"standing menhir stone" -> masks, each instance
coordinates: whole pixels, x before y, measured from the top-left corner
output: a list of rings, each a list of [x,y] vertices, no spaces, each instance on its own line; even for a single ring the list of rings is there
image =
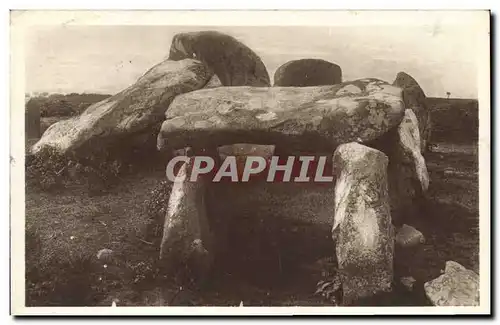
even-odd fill
[[[430,140],[431,132],[431,122],[430,111],[428,107],[425,93],[415,79],[405,72],[399,72],[394,80],[393,85],[403,89],[403,98],[406,108],[412,109],[417,117],[420,132],[421,146],[421,152],[425,153]]]
[[[338,65],[321,59],[301,59],[288,62],[278,68],[274,75],[274,86],[285,87],[298,87],[317,86],[338,84],[342,82],[342,70]]]
[[[386,170],[388,162],[386,155],[379,151],[356,143],[348,143],[338,147],[334,155],[334,167],[337,171],[335,194],[335,217],[332,232],[336,245],[336,251],[342,283],[343,295],[343,304],[348,305],[353,303],[360,299],[369,297],[376,294],[390,291],[393,273],[394,230],[391,221],[387,184],[387,177]]]
[[[265,87],[270,86],[270,80],[266,67],[258,55],[248,47],[233,37],[216,31],[198,31],[200,32],[181,33],[174,36],[171,45],[169,57],[170,60],[179,60],[187,58],[193,58],[201,61],[211,69],[218,77],[223,86],[242,86]]]
[[[184,163],[178,172],[170,195],[167,212],[165,219],[163,236],[160,251],[160,259],[164,268],[165,273],[170,274],[185,276],[184,270],[188,269],[193,272],[192,275],[199,279],[203,277],[209,270],[212,264],[212,235],[209,227],[205,203],[205,194],[206,188],[204,180],[200,177],[195,181],[189,180],[193,163]]]

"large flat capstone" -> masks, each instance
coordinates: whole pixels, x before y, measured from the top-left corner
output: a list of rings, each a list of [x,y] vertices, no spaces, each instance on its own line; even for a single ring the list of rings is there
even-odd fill
[[[158,149],[163,150],[170,150],[194,145],[212,147],[235,143],[276,144],[298,143],[309,149],[314,146],[333,149],[340,144],[350,142],[368,142],[379,137],[402,121],[404,114],[404,104],[402,98],[402,90],[378,79],[363,79],[330,86],[306,87],[223,87],[200,90],[177,96],[168,109],[158,137]]]

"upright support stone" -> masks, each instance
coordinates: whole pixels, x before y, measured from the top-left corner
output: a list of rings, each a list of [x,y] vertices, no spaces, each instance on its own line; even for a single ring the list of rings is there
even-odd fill
[[[338,173],[335,191],[335,214],[332,232],[333,237],[336,242],[336,252],[342,284],[343,294],[343,304],[348,305],[360,299],[369,297],[376,294],[390,291],[393,276],[394,232],[391,220],[387,180],[387,171],[388,159],[385,154],[377,150],[355,143],[348,143],[338,147],[334,154],[334,167]]]
[[[424,92],[416,80],[408,74],[404,72],[399,72],[394,80],[393,85],[403,89],[403,100],[406,108],[413,110],[418,120],[417,123],[419,127],[420,138],[421,140],[419,144],[420,145],[422,154],[425,154],[430,142],[432,124],[429,106],[427,103],[427,98]]]
[[[200,177],[195,181],[190,181],[190,177],[193,163],[189,162],[183,164],[176,176],[170,197],[167,212],[165,219],[163,236],[160,251],[160,259],[163,263],[165,273],[170,274],[177,272],[184,272],[186,266],[194,277],[199,278],[203,277],[210,269],[213,261],[212,250],[212,242],[213,240],[207,217],[205,197],[206,185],[204,180]]]
[[[418,120],[414,112],[410,109],[406,109],[404,113],[404,117],[398,127],[390,131],[369,145],[383,152],[389,157],[388,174],[389,192],[391,207],[391,212],[393,223],[397,226],[401,226],[406,222],[411,222],[417,216],[418,200],[428,190],[429,184],[429,177],[425,160],[420,150],[421,141]]]

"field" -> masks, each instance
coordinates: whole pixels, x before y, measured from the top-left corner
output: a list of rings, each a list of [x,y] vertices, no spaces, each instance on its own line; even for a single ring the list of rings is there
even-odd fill
[[[177,286],[158,274],[157,263],[162,230],[162,219],[150,216],[144,207],[154,189],[164,177],[164,165],[160,162],[157,166],[151,167],[123,179],[119,185],[98,196],[90,196],[79,185],[56,193],[41,192],[31,188],[26,188],[26,305],[31,306],[81,306],[110,305],[115,300],[119,306],[200,305],[238,306],[243,300],[244,305],[272,305],[281,306],[332,305],[329,301],[315,295],[316,283],[324,278],[331,262],[327,257],[334,255],[330,237],[330,224],[322,222],[256,215],[228,221],[225,225],[232,230],[227,240],[231,248],[218,256],[213,274],[208,282],[195,291]],[[423,283],[438,276],[446,260],[453,260],[478,272],[479,266],[477,116],[477,101],[472,100],[429,98],[434,125],[433,140],[434,148],[426,157],[431,179],[429,192],[413,225],[424,233],[427,240],[413,276],[417,279],[416,289],[409,294],[397,285],[393,293],[368,303],[379,305],[427,305],[423,290]],[[105,247],[114,251],[113,257],[106,261],[97,260],[96,253]]]

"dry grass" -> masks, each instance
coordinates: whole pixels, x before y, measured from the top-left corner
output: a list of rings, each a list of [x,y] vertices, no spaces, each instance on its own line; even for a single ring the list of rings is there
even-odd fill
[[[125,284],[137,284],[153,273],[155,260],[158,255],[158,244],[154,229],[154,221],[143,210],[143,204],[159,178],[157,174],[136,176],[128,179],[119,187],[104,195],[90,197],[78,188],[68,189],[65,193],[51,194],[27,190],[26,205],[26,243],[28,304],[49,304],[78,305],[97,304],[106,297],[115,286],[121,287]],[[116,265],[106,265],[97,259],[96,255],[99,250],[104,248],[112,249],[117,257]],[[75,273],[81,285],[76,283]],[[84,288],[74,288],[75,284]],[[79,278],[84,277],[85,281]]]
[[[163,174],[152,173],[148,175],[139,175],[126,179],[120,186],[101,196],[89,197],[75,188],[61,194],[51,194],[27,191],[26,209],[28,305],[110,305],[113,299],[118,299],[120,305],[217,305],[236,306],[243,300],[246,305],[328,305],[328,302],[314,296],[315,284],[323,277],[324,267],[315,262],[331,253],[328,225],[280,218],[245,218],[229,222],[227,226],[233,230],[229,238],[231,250],[225,252],[218,260],[215,273],[207,287],[197,292],[185,290],[179,293],[176,287],[164,285],[169,281],[156,277],[156,267],[161,229],[154,229],[161,221],[151,219],[143,210],[144,202]],[[478,270],[478,199],[477,158],[474,151],[443,151],[429,154],[427,158],[431,177],[429,198],[414,225],[427,237],[421,263],[414,274],[420,284],[437,276],[447,260],[454,260],[471,269]],[[103,248],[113,249],[118,259],[104,268],[102,263],[96,259],[96,252]],[[399,304],[423,304],[419,297],[403,300],[392,296],[388,301]]]
[[[118,305],[146,306],[173,305],[207,305],[238,306],[243,299],[244,305],[330,305],[314,294],[316,283],[324,277],[324,258],[332,254],[329,225],[325,223],[311,223],[306,220],[289,220],[244,214],[245,218],[227,221],[226,226],[230,231],[226,246],[231,248],[218,256],[214,273],[209,284],[198,291],[181,290],[169,284],[168,279],[158,276],[156,264],[161,233],[161,220],[156,220],[143,211],[144,204],[153,189],[164,176],[162,171],[143,173],[124,179],[121,184],[103,195],[90,197],[78,188],[71,188],[63,193],[49,194],[28,188],[26,199],[26,227],[27,305],[110,305],[113,300],[118,300]],[[468,145],[452,145],[440,130],[434,135],[438,145],[426,158],[431,178],[429,193],[413,225],[424,233],[427,240],[419,263],[414,273],[418,288],[413,295],[396,291],[375,304],[420,305],[428,303],[422,298],[423,283],[437,276],[447,260],[454,260],[478,272],[478,253],[479,242],[478,219],[478,175],[477,146],[470,141]],[[117,259],[105,265],[96,258],[97,251],[104,248],[112,249]],[[443,119],[453,120],[453,110],[445,106],[447,114]],[[437,108],[443,115],[442,100]]]

